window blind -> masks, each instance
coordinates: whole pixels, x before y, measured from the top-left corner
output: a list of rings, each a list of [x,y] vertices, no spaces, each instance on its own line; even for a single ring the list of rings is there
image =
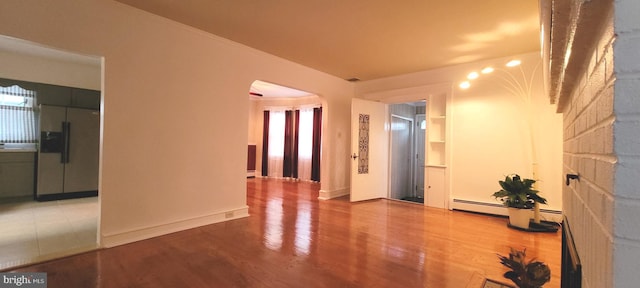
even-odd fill
[[[37,123],[36,119],[35,102],[36,92],[31,90],[27,90],[15,85],[11,86],[5,87],[0,86],[0,143],[37,143]]]

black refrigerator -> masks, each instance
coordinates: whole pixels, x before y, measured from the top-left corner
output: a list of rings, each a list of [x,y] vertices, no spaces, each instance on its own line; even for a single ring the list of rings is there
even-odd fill
[[[98,183],[100,119],[99,111],[89,109],[44,105],[40,105],[39,123],[40,135],[37,162],[37,175],[35,196],[36,200],[43,201],[95,196],[98,194]]]

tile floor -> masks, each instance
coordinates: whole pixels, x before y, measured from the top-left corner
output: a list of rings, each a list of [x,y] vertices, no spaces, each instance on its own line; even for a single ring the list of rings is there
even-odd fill
[[[97,197],[43,202],[28,201],[0,204],[0,269],[18,266],[47,260],[90,250],[97,248],[97,219],[99,207]]]

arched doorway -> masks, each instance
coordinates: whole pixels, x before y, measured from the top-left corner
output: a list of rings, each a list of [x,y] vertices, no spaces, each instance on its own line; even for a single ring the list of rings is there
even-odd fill
[[[250,100],[248,138],[249,146],[248,177],[260,177],[283,178],[320,182],[320,175],[322,104],[321,98],[312,93],[267,82],[257,80],[252,83],[249,93]],[[250,168],[254,168],[253,172]]]

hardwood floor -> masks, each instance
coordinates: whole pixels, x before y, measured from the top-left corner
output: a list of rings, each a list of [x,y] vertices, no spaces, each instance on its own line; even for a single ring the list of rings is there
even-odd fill
[[[560,233],[527,233],[507,228],[505,218],[431,208],[399,201],[379,200],[351,203],[346,198],[324,201],[317,201],[319,185],[275,180],[247,179],[247,199],[251,217],[206,226],[113,248],[95,251],[14,270],[22,272],[47,272],[49,287],[439,287],[465,287],[479,277],[486,277],[506,282],[502,276],[505,270],[498,261],[496,253],[507,254],[510,246],[517,248],[527,248],[528,255],[548,264],[552,271],[552,281],[544,287],[551,288],[560,286]]]

